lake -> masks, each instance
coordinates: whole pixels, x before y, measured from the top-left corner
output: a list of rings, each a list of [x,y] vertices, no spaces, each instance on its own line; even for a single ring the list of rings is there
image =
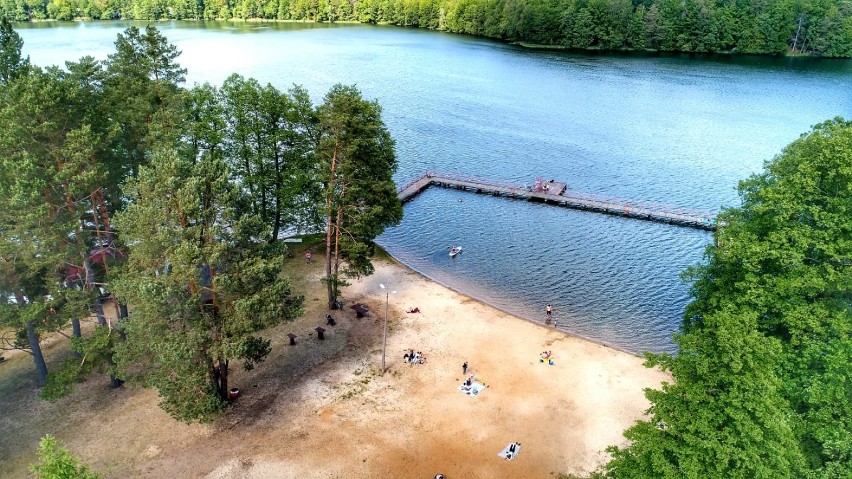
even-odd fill
[[[334,83],[356,83],[367,98],[378,100],[397,146],[400,168],[395,178],[399,185],[429,169],[531,184],[538,178],[563,180],[574,190],[714,211],[737,204],[736,183],[761,169],[763,164],[812,125],[835,116],[852,117],[852,61],[780,58],[668,55],[596,54],[532,50],[475,37],[385,26],[266,23],[182,22],[157,25],[183,53],[178,61],[189,70],[187,81],[220,84],[233,71],[285,89],[294,83],[304,85],[317,103]],[[558,328],[627,351],[675,352],[670,334],[677,331],[690,294],[679,273],[700,261],[712,234],[703,231],[455,191],[431,188],[406,205],[404,222],[378,239],[392,255],[430,278],[526,319],[543,322],[545,304],[552,303]],[[32,62],[44,66],[91,55],[102,59],[112,52],[116,35],[131,24],[124,22],[97,23],[41,23],[16,25]],[[448,257],[448,246],[462,244],[465,250],[454,259]]]

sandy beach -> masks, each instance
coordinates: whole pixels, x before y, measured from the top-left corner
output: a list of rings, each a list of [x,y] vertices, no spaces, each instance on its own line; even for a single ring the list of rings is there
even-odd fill
[[[547,478],[563,473],[586,473],[605,461],[604,447],[625,442],[621,433],[648,408],[642,388],[656,387],[668,376],[643,366],[641,358],[592,343],[506,314],[431,281],[392,260],[376,260],[376,274],[355,282],[342,292],[347,307],[333,315],[338,322],[320,342],[311,329],[324,324],[323,258],[318,254],[312,264],[294,260],[292,267],[306,275],[296,286],[305,293],[305,315],[293,323],[277,327],[266,334],[273,339],[273,354],[251,373],[234,368],[232,383],[244,392],[230,411],[211,425],[186,425],[172,420],[157,407],[156,392],[136,387],[108,390],[104,377],[92,378],[69,397],[53,404],[36,400],[32,382],[16,385],[16,401],[4,402],[0,426],[7,436],[0,438],[0,458],[14,477],[26,477],[26,465],[32,461],[39,436],[51,432],[104,477],[294,478],[430,478],[441,472],[448,478]],[[0,368],[0,379],[8,390],[9,374],[33,376],[31,360],[21,354]],[[389,327],[387,341],[387,373],[381,374],[382,332],[385,302],[380,283],[397,292],[389,297]],[[477,380],[488,386],[472,397],[458,390],[465,360]],[[521,452],[510,462],[496,455],[511,442],[521,443]],[[425,364],[406,365],[402,354],[411,348],[427,357]],[[373,311],[360,320],[348,305],[364,303]],[[553,366],[539,361],[541,351],[553,351]],[[287,332],[298,334],[296,347],[287,345]],[[419,307],[420,314],[404,313],[410,307]]]

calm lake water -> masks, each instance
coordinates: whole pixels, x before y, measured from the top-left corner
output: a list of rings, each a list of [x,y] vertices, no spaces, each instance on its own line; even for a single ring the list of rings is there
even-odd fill
[[[852,61],[792,59],[582,54],[531,50],[477,38],[395,27],[292,24],[182,23],[157,25],[182,52],[179,62],[189,69],[188,81],[220,84],[232,71],[284,88],[295,83],[306,87],[317,102],[334,83],[356,83],[366,97],[378,99],[397,145],[400,167],[396,180],[401,184],[426,170],[448,171],[531,184],[538,177],[566,181],[575,190],[713,210],[737,204],[736,185],[814,124],[838,115],[852,118]],[[394,256],[427,276],[521,317],[541,322],[545,305],[551,302],[560,329],[630,351],[675,351],[670,335],[677,330],[690,292],[678,275],[688,266],[700,263],[711,234],[684,228],[433,188],[406,205],[404,223],[381,236],[380,243]],[[129,23],[18,24],[25,52],[38,65],[61,64],[88,54],[102,59],[112,52],[114,39]],[[447,255],[450,244],[462,244],[465,251],[452,261]]]

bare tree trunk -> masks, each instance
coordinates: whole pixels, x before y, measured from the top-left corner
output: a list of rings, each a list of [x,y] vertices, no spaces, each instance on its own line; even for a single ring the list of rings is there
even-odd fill
[[[99,325],[106,326],[107,322],[105,316],[102,302],[99,294],[95,299],[94,305],[97,318]]]
[[[332,277],[331,259],[332,239],[332,197],[334,193],[335,184],[336,162],[337,157],[335,151],[332,156],[327,197],[327,221],[326,244],[326,274],[328,298],[328,308],[333,309],[336,299],[336,289],[332,283],[337,279]]]
[[[218,360],[220,361],[215,362],[211,372],[211,378],[213,386],[222,400],[226,400],[229,398],[228,379],[228,361]]]
[[[72,336],[75,338],[81,338],[81,327],[79,318],[73,318],[71,319],[72,327]]]
[[[219,360],[220,377],[219,390],[220,396],[223,400],[227,400],[229,396],[228,377],[229,373],[228,368],[228,361],[223,361]]]
[[[274,243],[277,239],[279,234],[281,223],[281,211],[282,213],[281,197],[282,183],[283,183],[281,171],[281,156],[276,144],[274,155],[275,179],[275,193],[274,197],[275,201],[275,216],[273,229],[270,243]]]
[[[793,53],[795,53],[798,42],[799,35],[801,30],[804,17],[804,15],[800,15],[797,28],[793,42]]]
[[[28,321],[26,327],[26,331],[29,344],[36,367],[38,375],[38,382],[39,386],[45,386],[48,373],[43,354],[40,348],[39,339],[35,329],[35,325],[33,321]]]
[[[342,218],[342,208],[338,208],[336,222],[335,238],[334,253],[334,266],[333,271],[335,279],[339,278],[340,252],[340,237]],[[334,288],[335,298],[338,294],[339,284],[335,282]]]
[[[35,329],[35,325],[33,321],[28,321],[26,325],[26,331],[27,337],[38,374],[38,383],[40,387],[45,385],[48,373],[46,363],[42,352],[40,348],[39,339]],[[26,303],[23,292],[17,288],[14,292],[16,303],[19,307],[23,307]]]
[[[81,327],[79,319],[75,317],[71,319],[72,329],[72,337],[79,339],[81,338]],[[79,358],[82,357],[82,353],[78,351],[75,351],[75,356]]]

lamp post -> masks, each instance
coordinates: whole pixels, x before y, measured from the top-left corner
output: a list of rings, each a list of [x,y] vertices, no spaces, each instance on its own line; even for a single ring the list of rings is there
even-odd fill
[[[387,332],[388,316],[389,294],[397,292],[395,291],[388,291],[383,284],[380,284],[381,289],[386,292],[386,308],[384,321],[383,336],[382,362],[382,374],[384,374],[386,369],[385,368],[386,349],[387,341]]]

